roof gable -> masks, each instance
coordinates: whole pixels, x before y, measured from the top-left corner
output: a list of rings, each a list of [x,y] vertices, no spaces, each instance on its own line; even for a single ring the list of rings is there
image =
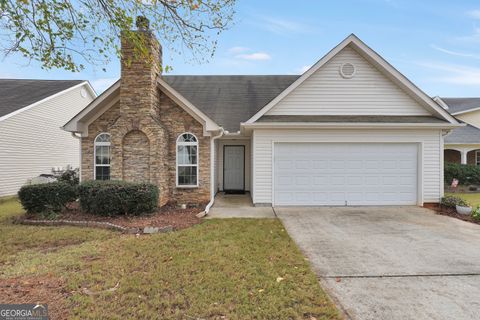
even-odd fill
[[[412,116],[431,116],[432,114],[401,89],[397,85],[378,70],[350,46],[346,46],[321,67],[268,111],[265,115],[379,115]],[[345,63],[354,66],[355,74],[350,78],[344,78],[339,71]]]
[[[398,94],[403,93],[403,103],[400,99],[397,103],[397,108],[405,108],[405,101],[408,102],[410,113],[400,112],[389,114],[404,115],[432,115],[438,117],[451,123],[459,124],[455,119],[428,96],[418,88],[374,51],[367,46],[360,40],[356,36],[352,34],[328,53],[291,85],[246,122],[248,124],[254,123],[262,116],[266,114],[276,114],[273,108],[275,108],[283,103],[285,98],[289,102],[296,102],[305,105],[305,101],[313,98],[308,96],[308,87],[310,82],[310,90],[315,89],[315,84],[312,84],[310,78],[315,76],[322,67],[335,66],[337,75],[339,69],[338,62],[334,60],[337,55],[343,51],[352,58],[355,56],[355,60],[359,61],[363,60],[362,66],[371,66],[364,70],[371,73],[374,69],[377,76],[381,76],[385,81],[378,83],[374,81],[365,84],[371,89],[375,89],[376,86],[382,86],[386,83],[390,83],[396,86],[390,86],[390,90],[396,90]],[[349,103],[347,90],[336,91],[336,87],[331,88],[327,87],[332,83],[325,83],[326,88],[325,93],[330,91],[330,95],[339,100],[343,99],[345,104]],[[300,93],[303,90],[302,85],[306,89],[304,101],[299,101],[294,92],[297,88]],[[327,105],[330,109],[325,114],[335,114],[336,109],[331,105]],[[284,114],[292,114],[291,108],[288,112],[284,107],[284,111],[279,111]],[[381,99],[374,94],[371,99],[381,101]],[[365,113],[357,113],[351,110],[349,114],[367,114]],[[360,105],[356,112],[362,109]],[[372,114],[386,114],[384,113],[369,113]],[[308,112],[308,110],[302,110],[302,112]]]
[[[44,80],[22,79],[0,79],[0,118],[45,99],[61,92],[85,82],[84,80]]]

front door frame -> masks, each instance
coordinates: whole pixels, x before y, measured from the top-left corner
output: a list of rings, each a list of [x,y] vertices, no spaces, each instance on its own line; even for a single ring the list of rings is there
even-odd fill
[[[245,148],[246,150],[245,145],[231,144],[233,145],[224,145],[223,148],[223,191],[233,191],[244,192],[245,190]],[[242,147],[243,149],[243,165],[242,184],[243,185],[242,189],[231,189],[225,188],[225,159],[226,148],[229,147]]]

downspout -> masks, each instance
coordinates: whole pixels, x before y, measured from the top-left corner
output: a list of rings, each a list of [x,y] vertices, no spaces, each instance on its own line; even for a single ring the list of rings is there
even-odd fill
[[[81,138],[83,137],[77,135],[76,132],[71,132],[72,137],[79,140],[79,178],[79,182],[81,182],[82,172],[82,147]]]
[[[215,156],[215,140],[223,136],[225,131],[221,126],[220,128],[220,133],[216,136],[212,137],[211,142],[211,148],[210,152],[211,158],[211,179],[210,184],[211,188],[210,193],[211,191],[211,198],[204,211],[201,212],[196,216],[200,218],[206,216],[209,212],[210,209],[214,203],[215,197],[215,166],[214,166],[216,154]]]

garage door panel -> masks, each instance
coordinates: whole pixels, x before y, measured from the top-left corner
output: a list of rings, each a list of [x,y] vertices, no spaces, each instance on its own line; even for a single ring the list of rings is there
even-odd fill
[[[327,169],[329,166],[329,164],[327,160],[314,160],[313,163],[313,168],[316,169]]]
[[[310,144],[276,143],[275,147],[274,162],[274,200],[276,205],[346,205],[359,205],[416,204],[417,190],[417,144],[337,144],[315,143]]]
[[[293,161],[291,160],[278,160],[277,164],[279,169],[289,169],[293,168]]]

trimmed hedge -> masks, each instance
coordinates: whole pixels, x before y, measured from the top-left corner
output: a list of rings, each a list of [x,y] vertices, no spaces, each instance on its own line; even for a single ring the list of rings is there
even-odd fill
[[[59,212],[70,202],[75,201],[77,196],[76,187],[69,183],[63,182],[51,182],[51,183],[28,185],[22,186],[18,193],[19,198],[22,205],[25,210],[30,213],[40,213]]]
[[[450,184],[454,178],[459,180],[459,184],[463,185],[476,184],[480,184],[480,166],[462,164],[452,163],[447,162],[444,166],[444,179],[446,184]]]
[[[131,183],[123,181],[88,181],[80,184],[78,188],[81,209],[92,214],[107,216],[122,215],[139,215],[152,212],[157,208],[159,193],[158,187],[152,184],[146,183]]]

